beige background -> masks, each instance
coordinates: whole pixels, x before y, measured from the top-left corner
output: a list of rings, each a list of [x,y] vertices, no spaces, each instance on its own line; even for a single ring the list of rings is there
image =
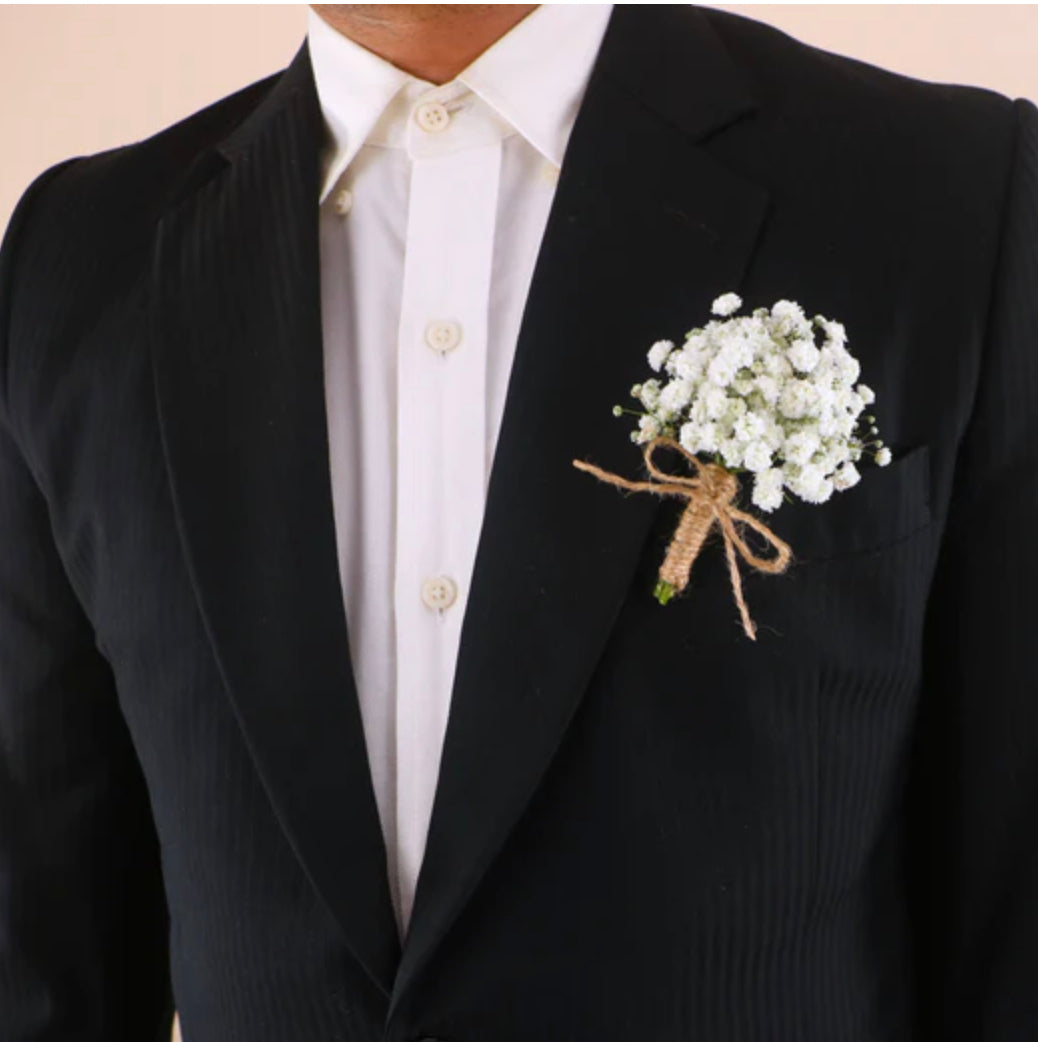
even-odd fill
[[[0,174],[0,227],[4,226],[18,196],[35,174],[63,157],[92,152],[144,137],[225,94],[286,65],[306,32],[304,6],[12,6],[0,7],[0,138],[5,144]],[[1038,5],[773,5],[729,4],[717,5],[772,24],[809,43],[925,79],[988,86],[1011,96],[1038,97]]]
[[[5,144],[0,172],[0,227],[4,227],[20,192],[39,171],[62,158],[107,148],[143,137],[227,93],[286,65],[306,31],[304,5],[0,6],[0,138]],[[1010,95],[1038,98],[1038,5],[792,5],[716,4],[771,23],[808,42],[922,78],[987,86]]]

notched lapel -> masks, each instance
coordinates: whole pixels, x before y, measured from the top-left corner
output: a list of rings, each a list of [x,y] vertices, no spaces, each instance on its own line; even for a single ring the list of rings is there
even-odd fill
[[[208,633],[245,737],[281,824],[316,888],[339,921],[357,958],[380,988],[388,993],[400,952],[386,876],[385,851],[371,781],[352,669],[338,571],[328,460],[321,337],[318,226],[319,110],[305,45],[259,109],[199,169],[220,169],[174,205],[160,225],[154,256],[154,377],[163,441],[182,540]]]
[[[651,590],[629,590],[660,502],[650,495],[626,496],[571,466],[580,457],[632,477],[641,469],[640,451],[629,441],[630,420],[612,416],[613,403],[631,404],[629,386],[647,375],[645,353],[655,338],[678,338],[707,314],[714,295],[738,287],[767,207],[767,192],[719,165],[698,142],[753,108],[734,70],[701,14],[616,7],[572,135],[531,286],[512,370],[464,624],[432,821],[390,1014],[398,1008],[506,840],[543,776],[580,702],[626,596],[651,597]],[[703,99],[695,112],[679,111],[670,92]]]

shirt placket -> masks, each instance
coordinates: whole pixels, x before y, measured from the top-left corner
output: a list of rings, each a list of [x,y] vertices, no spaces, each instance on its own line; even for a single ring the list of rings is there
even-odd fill
[[[397,677],[397,885],[402,918],[406,923],[423,854],[449,708],[461,628],[483,513],[486,472],[486,388],[488,313],[501,150],[500,137],[490,137],[471,111],[458,121],[466,101],[430,91],[415,102],[405,138],[412,159],[401,313],[398,339],[396,568],[394,582]]]

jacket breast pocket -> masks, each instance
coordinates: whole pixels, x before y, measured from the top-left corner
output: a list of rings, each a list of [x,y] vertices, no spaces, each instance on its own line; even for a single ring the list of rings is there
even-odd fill
[[[930,489],[930,446],[921,444],[900,452],[886,467],[871,465],[862,469],[860,482],[848,490],[834,493],[826,503],[812,505],[796,498],[785,503],[766,521],[774,532],[790,544],[795,560],[816,561],[872,550],[894,543],[929,524],[932,519]]]

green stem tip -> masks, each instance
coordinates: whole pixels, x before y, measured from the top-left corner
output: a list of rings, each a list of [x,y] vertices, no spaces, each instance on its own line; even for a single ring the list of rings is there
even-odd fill
[[[654,590],[654,596],[661,605],[666,605],[677,590],[671,583],[661,579],[657,583]]]

